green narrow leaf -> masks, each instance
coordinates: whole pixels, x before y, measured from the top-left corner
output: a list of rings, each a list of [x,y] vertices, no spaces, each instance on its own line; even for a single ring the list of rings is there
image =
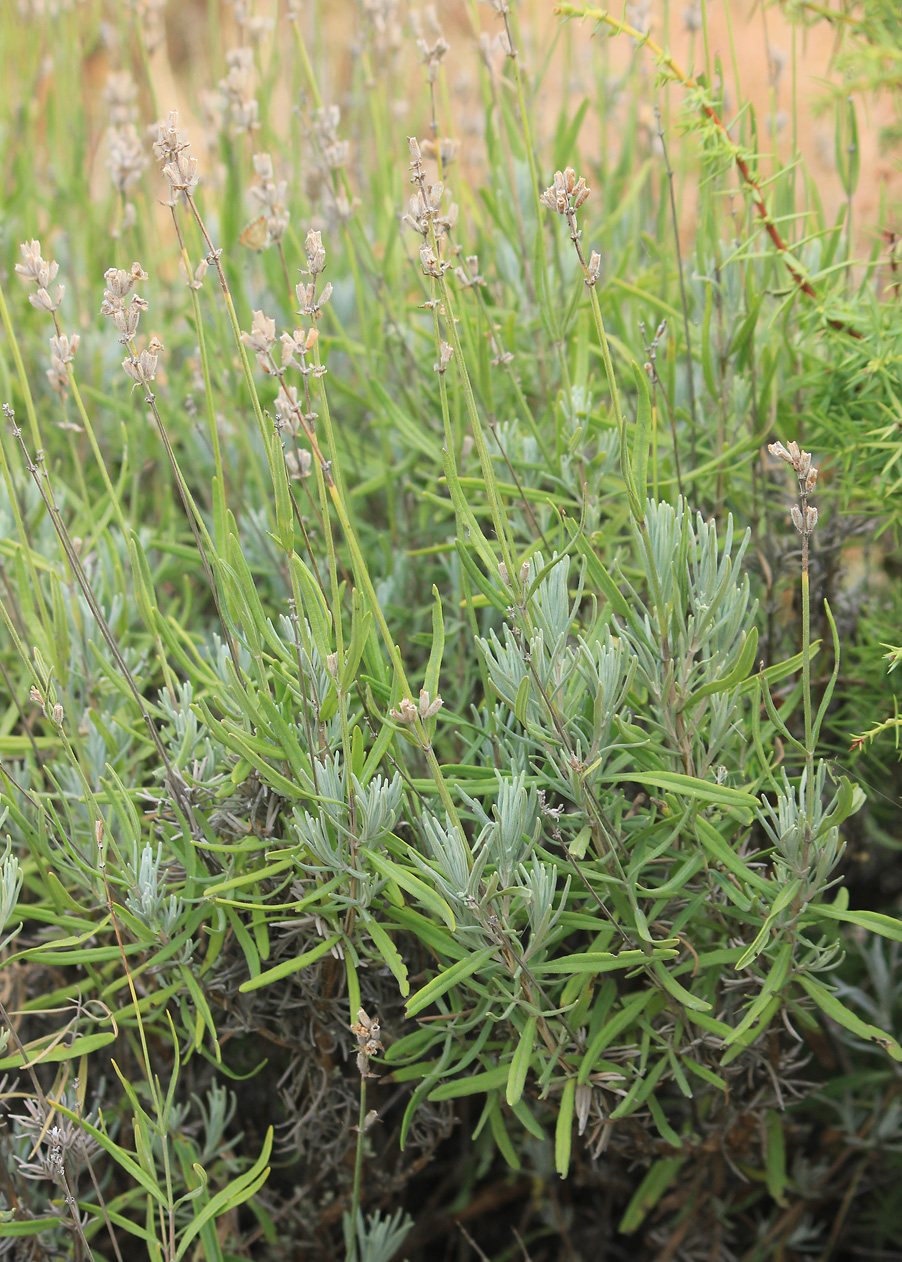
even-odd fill
[[[613,783],[631,782],[681,794],[714,804],[752,808],[758,807],[758,798],[750,792],[675,772],[625,772],[621,775],[608,777]]]
[[[742,1019],[725,1040],[726,1046],[736,1042],[755,1022],[770,1002],[772,996],[781,990],[787,979],[794,949],[793,943],[788,941],[783,944],[761,989],[747,1009]]]
[[[686,1158],[686,1154],[678,1156],[663,1158],[653,1164],[643,1179],[632,1198],[617,1229],[624,1234],[631,1234],[637,1230],[649,1212],[658,1202],[671,1185]]]
[[[758,641],[758,629],[753,627],[745,637],[745,641],[737,663],[731,671],[720,679],[709,682],[691,693],[681,708],[683,709],[705,697],[734,689],[745,680],[754,664]]]
[[[529,675],[524,675],[517,689],[515,700],[514,710],[516,718],[524,728],[528,728],[528,708],[531,690],[531,684]]]
[[[412,996],[408,1001],[406,1007],[406,1016],[409,1018],[437,999],[452,987],[465,980],[478,970],[495,954],[496,948],[490,945],[453,965],[448,969],[439,974]]]
[[[653,991],[643,990],[628,999],[621,1010],[605,1021],[601,1028],[589,1044],[580,1066],[578,1077],[579,1085],[585,1083],[602,1051],[635,1022],[641,1013],[653,998]]]
[[[444,1083],[429,1093],[429,1100],[439,1101],[477,1094],[487,1093],[506,1084],[508,1073],[508,1066],[503,1064],[481,1073]]]
[[[492,1133],[499,1150],[510,1168],[519,1172],[522,1163],[517,1155],[504,1122],[499,1098],[496,1093],[489,1115],[489,1120]]]
[[[350,688],[356,676],[374,621],[372,611],[364,610],[362,597],[355,587],[352,591],[352,611],[351,634],[347,647],[345,661],[340,680],[341,689],[344,693]]]
[[[223,1190],[213,1196],[187,1227],[180,1238],[174,1262],[184,1257],[190,1244],[208,1222],[242,1204],[259,1191],[268,1177],[270,1170],[267,1164],[272,1147],[273,1129],[270,1125],[267,1131],[260,1156],[251,1168],[231,1181]]]
[[[441,895],[407,869],[391,860],[383,853],[373,850],[366,853],[366,860],[382,877],[396,881],[399,887],[410,894],[443,920],[451,932],[455,932],[456,924],[452,909]]]
[[[711,340],[711,325],[713,310],[713,289],[710,280],[705,280],[705,304],[700,343],[703,372],[707,388],[713,401],[719,397],[714,373]]]
[[[651,441],[651,399],[647,374],[639,364],[633,361],[631,365],[637,392],[637,421],[632,454],[632,466],[637,498],[644,505],[647,495],[647,474]]]
[[[443,658],[445,637],[442,605],[440,595],[437,587],[433,585],[432,592],[434,600],[432,612],[432,642],[424,679],[424,687],[431,701],[440,694],[440,671]]]
[[[271,969],[247,980],[238,987],[240,993],[247,993],[273,983],[306,967],[322,957],[341,941],[342,934],[333,934],[313,948],[292,959],[283,961]]]
[[[622,950],[618,953],[600,952],[588,952],[560,957],[556,959],[532,966],[532,971],[539,975],[565,973],[601,973],[619,969],[637,967],[655,960],[671,959],[679,954],[678,949],[667,947],[657,947],[651,952],[636,949]]]
[[[75,1038],[71,1044],[62,1043],[46,1052],[42,1052],[40,1048],[35,1048],[32,1053],[27,1046],[25,1050],[29,1053],[26,1064],[33,1065],[48,1063],[59,1063],[86,1055],[112,1043],[117,1037],[116,1032],[105,1032]],[[17,1052],[12,1055],[0,1058],[0,1070],[4,1070],[23,1067],[23,1060],[21,1052]]]
[[[710,1003],[693,995],[680,984],[669,972],[664,964],[656,959],[652,964],[652,969],[664,989],[683,1006],[699,1012],[710,1012],[712,1007]]]
[[[521,1099],[532,1054],[536,1034],[537,1016],[529,1016],[525,1024],[510,1064],[506,1092],[507,1103],[511,1106],[516,1105]]]
[[[821,983],[809,976],[799,975],[798,981],[816,1004],[828,1017],[861,1038],[879,1043],[895,1061],[902,1061],[902,1049],[894,1037],[876,1027],[865,1022],[843,1004]]]
[[[839,908],[835,905],[811,905],[807,910],[805,920],[821,918],[850,923],[895,941],[902,941],[902,921],[884,914],[868,911],[852,911]]]
[[[407,970],[398,951],[389,935],[379,922],[367,915],[365,919],[366,928],[383,959],[398,982],[401,995],[406,998],[410,990],[407,974]]]
[[[555,1167],[561,1178],[566,1178],[569,1168],[572,1139],[572,1128],[577,1082],[575,1077],[569,1077],[564,1085],[555,1130]]]
[[[647,1103],[657,1130],[666,1143],[675,1148],[682,1148],[682,1140],[669,1124],[663,1110],[653,1091],[647,1098]]]
[[[761,928],[753,941],[737,962],[735,967],[737,971],[746,968],[760,953],[770,940],[772,927],[776,919],[784,910],[790,906],[802,888],[802,878],[795,878],[779,891]]]

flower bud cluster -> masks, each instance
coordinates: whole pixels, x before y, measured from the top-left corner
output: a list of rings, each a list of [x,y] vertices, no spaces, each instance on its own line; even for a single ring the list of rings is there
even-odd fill
[[[277,393],[276,406],[279,426],[291,435],[295,435],[300,431],[302,420],[306,423],[307,428],[312,431],[318,414],[311,411],[305,413],[303,405],[298,396],[297,387],[282,382]]]
[[[447,137],[441,137],[436,140],[424,139],[421,145],[422,152],[425,156],[434,159],[439,156],[443,170],[456,160],[460,146],[460,142],[453,138]]]
[[[60,728],[64,720],[64,710],[62,705],[58,702],[54,704],[48,712],[47,705],[47,699],[36,686],[32,686],[30,690],[30,700],[36,704],[40,705],[45,718],[48,718],[55,727]]]
[[[107,284],[100,310],[101,314],[111,319],[120,333],[120,342],[126,345],[133,342],[137,329],[141,313],[149,308],[147,301],[132,291],[136,282],[148,279],[139,262],[134,262],[129,270],[110,268],[103,274]],[[131,353],[122,361],[122,367],[133,383],[145,386],[155,378],[159,355],[163,348],[162,342],[155,336],[150,339],[146,349],[139,354]]]
[[[296,367],[305,378],[311,375],[316,378],[324,376],[326,371],[324,366],[307,365],[306,357],[314,348],[318,339],[318,332],[314,327],[307,330],[299,328],[292,333],[286,332],[281,335],[282,353],[281,364],[283,369],[292,365]]]
[[[580,244],[581,233],[577,225],[576,212],[584,203],[589,195],[590,190],[583,177],[577,177],[573,167],[568,167],[563,171],[556,171],[551,185],[540,194],[540,201],[548,208],[566,218],[570,231],[570,236],[583,269],[585,285],[591,289],[597,284],[600,275],[601,261],[600,253],[593,250],[587,263]]]
[[[444,184],[440,181],[428,185],[421,177],[419,189],[409,198],[408,211],[401,219],[422,237],[428,236],[430,220],[435,223],[437,236],[441,236],[444,231],[453,229],[457,221],[459,211],[457,204],[450,200],[447,209],[442,213],[441,205],[445,190]]]
[[[439,258],[435,253],[432,247],[427,241],[420,246],[419,252],[423,274],[439,280],[446,270],[450,267],[450,263]]]
[[[436,240],[440,240],[446,231],[451,231],[457,223],[459,209],[441,180],[427,185],[423,164],[423,151],[416,137],[408,137],[410,158],[411,182],[417,189],[409,199],[408,210],[402,217],[402,221],[424,238],[430,237],[430,224],[434,231]],[[425,274],[434,276],[442,274],[447,265],[436,260],[434,265],[427,262],[422,246],[420,252]],[[443,197],[447,206],[442,210]]]
[[[189,289],[198,290],[202,288],[204,278],[209,265],[206,259],[200,260],[195,269],[193,275],[189,273],[183,258],[179,259],[179,267],[180,273],[186,285]]]
[[[285,463],[289,477],[293,480],[303,479],[309,477],[312,471],[312,456],[308,450],[301,448],[285,453]]]
[[[310,229],[307,234],[305,242],[305,250],[307,261],[306,274],[314,278],[308,284],[297,284],[295,291],[299,307],[298,314],[316,321],[320,318],[323,309],[332,296],[333,288],[331,283],[327,283],[317,298],[315,278],[325,270],[326,262],[326,252],[322,243],[321,232]],[[298,330],[295,335],[296,340],[301,331]],[[306,349],[312,349],[313,342]]]

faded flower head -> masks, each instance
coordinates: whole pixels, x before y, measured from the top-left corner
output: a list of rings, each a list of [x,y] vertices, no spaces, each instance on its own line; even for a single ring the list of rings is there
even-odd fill
[[[573,168],[569,167],[562,171],[555,171],[552,185],[545,189],[540,196],[541,203],[561,215],[570,217],[584,202],[590,191],[583,177],[577,178]]]
[[[153,380],[156,374],[158,360],[160,352],[164,349],[161,340],[154,336],[150,340],[146,349],[136,356],[132,355],[122,361],[122,366],[126,373],[135,384],[146,386]]]
[[[297,387],[282,383],[279,388],[276,399],[276,404],[278,424],[286,431],[292,435],[297,433],[301,426],[302,417],[306,422],[309,429],[312,425],[316,418],[316,413],[309,413],[305,415],[303,407],[299,400]]]
[[[49,291],[49,286],[58,273],[58,263],[54,261],[47,261],[42,258],[40,241],[35,240],[19,245],[24,262],[15,265],[15,271],[26,280],[33,281],[37,292],[29,295],[29,302],[38,309],[53,313],[60,307],[65,292],[62,284],[57,285],[52,297]]]
[[[66,366],[73,362],[75,353],[80,343],[80,335],[67,336],[63,334],[50,338],[50,353],[51,365],[46,373],[52,389],[65,398],[69,382]]]
[[[395,722],[409,726],[415,723],[417,718],[418,712],[417,708],[413,701],[408,696],[401,699],[398,708],[392,708],[389,713],[389,717]]]
[[[135,284],[149,278],[138,262],[134,262],[129,270],[110,268],[103,274],[107,284],[100,310],[102,315],[112,319],[121,335],[120,340],[124,343],[129,341],[135,336],[141,312],[149,309],[146,300],[131,292]]]
[[[310,229],[307,234],[305,242],[305,251],[307,259],[307,273],[314,277],[324,271],[326,259],[326,252],[323,246],[320,232]]]
[[[139,179],[148,162],[135,125],[131,123],[125,123],[118,126],[108,128],[107,135],[109,153],[106,162],[113,185],[120,194]]]
[[[305,449],[294,451],[285,452],[285,463],[289,478],[293,480],[306,478],[310,476],[312,469],[312,457],[309,451]]]
[[[272,373],[271,351],[276,339],[276,327],[274,319],[266,316],[261,310],[253,311],[251,331],[241,333],[241,342],[249,349],[255,352],[258,364],[268,373]]]
[[[237,133],[250,132],[259,126],[257,100],[249,95],[251,74],[254,67],[254,52],[249,45],[228,50],[225,55],[228,72],[225,78],[218,85],[231,117],[234,128]]]
[[[439,694],[431,701],[429,693],[426,689],[420,689],[418,710],[420,717],[423,721],[434,717],[443,706],[443,700]]]
[[[817,508],[807,503],[807,498],[815,489],[819,470],[811,464],[811,453],[802,450],[796,442],[792,440],[787,446],[778,441],[768,445],[768,452],[792,466],[798,480],[799,503],[792,506],[791,511],[792,521],[800,535],[805,539],[809,537],[817,524],[818,516]]]
[[[363,1008],[358,1008],[356,1021],[350,1027],[357,1040],[357,1066],[362,1078],[370,1078],[378,1076],[371,1073],[369,1069],[369,1062],[371,1057],[384,1050],[381,1040],[381,1028],[377,1018],[370,1018]]]
[[[313,134],[320,148],[326,166],[333,170],[339,169],[347,163],[350,150],[349,142],[339,137],[340,111],[338,105],[330,104],[317,109],[313,117]]]
[[[137,88],[131,75],[127,72],[110,72],[102,95],[110,108],[110,125],[107,130],[107,142],[109,151],[106,162],[114,187],[122,196],[128,187],[138,180],[148,162],[135,124]],[[128,205],[125,209],[126,220],[133,223],[134,207]]]
[[[251,195],[261,204],[265,211],[264,222],[267,234],[266,245],[282,239],[289,223],[290,213],[287,207],[287,181],[275,181],[272,159],[268,153],[254,154],[253,163],[259,182],[250,188]]]
[[[425,65],[427,82],[434,83],[438,75],[439,65],[450,48],[449,42],[440,34],[436,41],[431,46],[423,37],[416,39],[416,45],[421,63]]]
[[[180,195],[190,197],[199,182],[197,171],[197,159],[189,155],[190,144],[187,134],[178,130],[178,111],[170,111],[165,122],[158,122],[155,126],[156,137],[153,146],[154,154],[162,163],[162,173],[170,187],[170,196],[169,205],[175,205]]]

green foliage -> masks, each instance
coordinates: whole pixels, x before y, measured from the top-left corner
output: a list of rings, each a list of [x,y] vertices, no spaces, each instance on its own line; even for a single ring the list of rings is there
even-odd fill
[[[292,4],[272,37],[208,4],[207,56],[177,70],[207,129],[198,162],[175,115],[156,125],[154,172],[136,126],[153,120],[170,53],[148,15],[79,7],[21,29],[5,10],[3,268],[25,279],[0,288],[0,389],[9,420],[0,445],[0,661],[7,697],[0,727],[0,923],[4,952],[0,1241],[29,1237],[40,1256],[238,1259],[317,1255],[378,1262],[429,1251],[429,1218],[463,1211],[488,1180],[535,1179],[530,1232],[554,1237],[564,1196],[574,1257],[622,1238],[639,1255],[780,1257],[795,1247],[898,1239],[898,1208],[886,1199],[880,1166],[899,1146],[898,893],[868,886],[867,845],[890,868],[901,780],[889,754],[885,652],[898,633],[899,325],[894,256],[853,259],[862,111],[843,98],[836,108],[837,166],[845,204],[831,227],[812,181],[766,157],[751,108],[726,125],[723,72],[690,74],[646,33],[587,5],[563,5],[555,36],[569,65],[593,27],[638,44],[619,107],[610,102],[607,44],[595,45],[588,79],[544,129],[537,95],[554,80],[554,57],[523,56],[541,28],[510,13],[469,15],[483,42],[467,104],[478,130],[457,117],[438,30],[397,32],[390,7],[364,4],[351,66],[329,59],[319,22]],[[842,54],[872,88],[897,54],[892,15],[873,4],[848,22]],[[672,176],[698,185],[697,229],[688,253],[670,216]],[[423,1213],[425,1179],[455,1143],[455,1192]],[[113,77],[103,98],[80,84],[102,42]],[[666,149],[623,120],[659,103]],[[393,96],[419,57],[426,72],[406,113]],[[481,1246],[503,1255],[513,1238],[502,1215]],[[105,143],[115,190],[87,167]],[[47,54],[55,66],[40,105],[33,91]],[[346,116],[322,94],[346,78]],[[784,462],[797,476],[790,520]],[[600,120],[601,148],[582,138]]]

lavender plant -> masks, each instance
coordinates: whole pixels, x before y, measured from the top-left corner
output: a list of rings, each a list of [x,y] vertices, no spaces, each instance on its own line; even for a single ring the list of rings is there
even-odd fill
[[[0,1134],[0,1254],[73,1258],[424,1258],[459,1213],[476,1256],[505,1255],[518,1222],[531,1258],[615,1256],[761,1258],[891,1237],[895,1218],[881,1179],[898,1149],[899,1014],[891,979],[902,922],[863,882],[862,844],[891,841],[899,804],[838,763],[838,745],[885,720],[871,632],[894,606],[896,339],[894,258],[854,262],[857,174],[849,157],[837,229],[789,168],[768,175],[751,108],[730,123],[723,68],[685,69],[665,34],[669,13],[616,18],[588,5],[562,4],[547,60],[540,6],[461,8],[479,55],[449,16],[366,0],[348,63],[330,40],[330,10],[287,3],[273,19],[247,5],[207,5],[206,55],[171,64],[186,12],[29,9],[30,31],[59,67],[40,108],[24,108],[41,62],[5,13],[1,46],[22,54],[9,71],[3,256],[31,292],[0,285],[0,383],[7,428],[0,441],[0,666],[8,699],[0,732],[3,1130]],[[587,42],[587,22],[635,48],[615,92],[608,44]],[[110,73],[103,94],[72,87],[96,46]],[[71,159],[69,133],[107,169],[105,196]],[[689,181],[701,189],[692,249],[676,220]],[[837,523],[868,505],[865,556]],[[557,88],[553,126],[540,92],[583,78],[585,105]],[[791,465],[798,495],[784,530],[782,463]],[[869,606],[841,569],[866,569]],[[854,27],[860,55],[872,57],[872,29]],[[176,79],[183,107],[159,117]]]

